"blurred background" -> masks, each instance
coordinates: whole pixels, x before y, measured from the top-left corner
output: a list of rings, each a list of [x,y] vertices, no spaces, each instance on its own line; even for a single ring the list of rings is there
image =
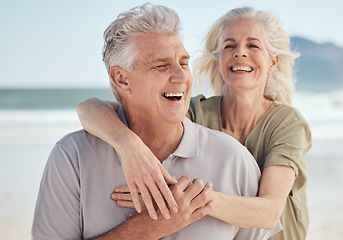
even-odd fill
[[[90,97],[97,97],[108,100],[114,100],[109,87],[109,81],[101,56],[103,42],[102,35],[107,26],[121,12],[142,4],[147,1],[70,1],[16,0],[8,1],[0,0],[0,165],[0,239],[29,239],[33,213],[41,177],[47,158],[55,142],[67,133],[81,128],[75,110],[76,104]],[[257,9],[272,11],[279,16],[291,38],[292,49],[301,53],[301,57],[296,61],[295,70],[297,78],[295,97],[293,103],[305,117],[311,126],[313,137],[313,147],[306,157],[309,167],[308,198],[311,222],[308,239],[340,239],[343,234],[343,149],[343,32],[340,26],[343,22],[342,8],[343,4],[340,0],[328,0],[320,4],[307,0],[300,1],[290,0],[281,2],[264,0],[257,1],[249,0],[235,1],[175,0],[171,1],[153,0],[152,3],[165,5],[177,11],[183,24],[184,45],[194,59],[198,51],[203,48],[202,40],[212,23],[230,9],[243,6],[251,6]],[[194,85],[193,96],[201,91]],[[209,96],[211,92],[204,92]]]

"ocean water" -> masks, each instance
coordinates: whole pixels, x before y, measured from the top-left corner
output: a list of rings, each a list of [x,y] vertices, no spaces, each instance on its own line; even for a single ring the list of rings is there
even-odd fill
[[[46,160],[55,142],[67,133],[81,128],[75,109],[77,103],[93,96],[109,100],[114,99],[110,91],[105,89],[91,90],[83,90],[79,89],[69,90],[58,89],[60,90],[0,90],[0,181],[0,239],[30,239],[30,230],[32,222],[32,218],[40,181]],[[297,92],[294,99],[294,106],[299,109],[311,126],[313,138],[313,147],[305,158],[309,166],[308,199],[311,217],[311,222],[308,239],[341,239],[343,222],[343,111],[343,90],[334,92]]]
[[[56,109],[74,109],[79,102],[91,97],[97,97],[101,99],[113,100],[114,98],[109,88],[107,89],[0,89],[0,110],[5,110],[27,109],[31,110]]]

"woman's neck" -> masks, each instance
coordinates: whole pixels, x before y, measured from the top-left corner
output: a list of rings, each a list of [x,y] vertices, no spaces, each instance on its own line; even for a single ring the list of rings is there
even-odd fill
[[[263,97],[261,93],[257,94],[251,93],[237,93],[230,91],[224,95],[221,105],[222,127],[222,131],[232,136],[244,145],[245,145],[245,141],[248,136],[271,106],[273,102]]]

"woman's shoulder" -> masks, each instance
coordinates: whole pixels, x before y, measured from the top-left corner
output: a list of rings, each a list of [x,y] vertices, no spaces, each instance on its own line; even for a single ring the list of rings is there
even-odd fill
[[[221,105],[222,96],[215,96],[207,98],[203,95],[199,95],[192,98],[190,104],[189,110],[187,114],[187,117],[192,121],[202,125],[209,128],[217,130],[221,130],[221,117],[220,119],[221,114],[220,103]]]
[[[196,105],[212,105],[217,103],[221,101],[222,97],[223,96],[214,96],[206,98],[204,95],[200,94],[191,98],[191,104]]]
[[[274,102],[271,107],[266,114],[267,118],[272,118],[276,120],[277,119],[281,121],[292,120],[299,121],[299,120],[303,121],[307,121],[305,119],[298,109],[293,106],[277,101],[274,101]]]

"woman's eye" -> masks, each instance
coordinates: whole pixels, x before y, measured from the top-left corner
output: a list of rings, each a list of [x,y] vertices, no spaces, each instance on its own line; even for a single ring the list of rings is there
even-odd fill
[[[234,48],[234,45],[227,45],[223,48],[227,49]]]
[[[252,48],[260,48],[256,45],[253,44],[249,46]]]

